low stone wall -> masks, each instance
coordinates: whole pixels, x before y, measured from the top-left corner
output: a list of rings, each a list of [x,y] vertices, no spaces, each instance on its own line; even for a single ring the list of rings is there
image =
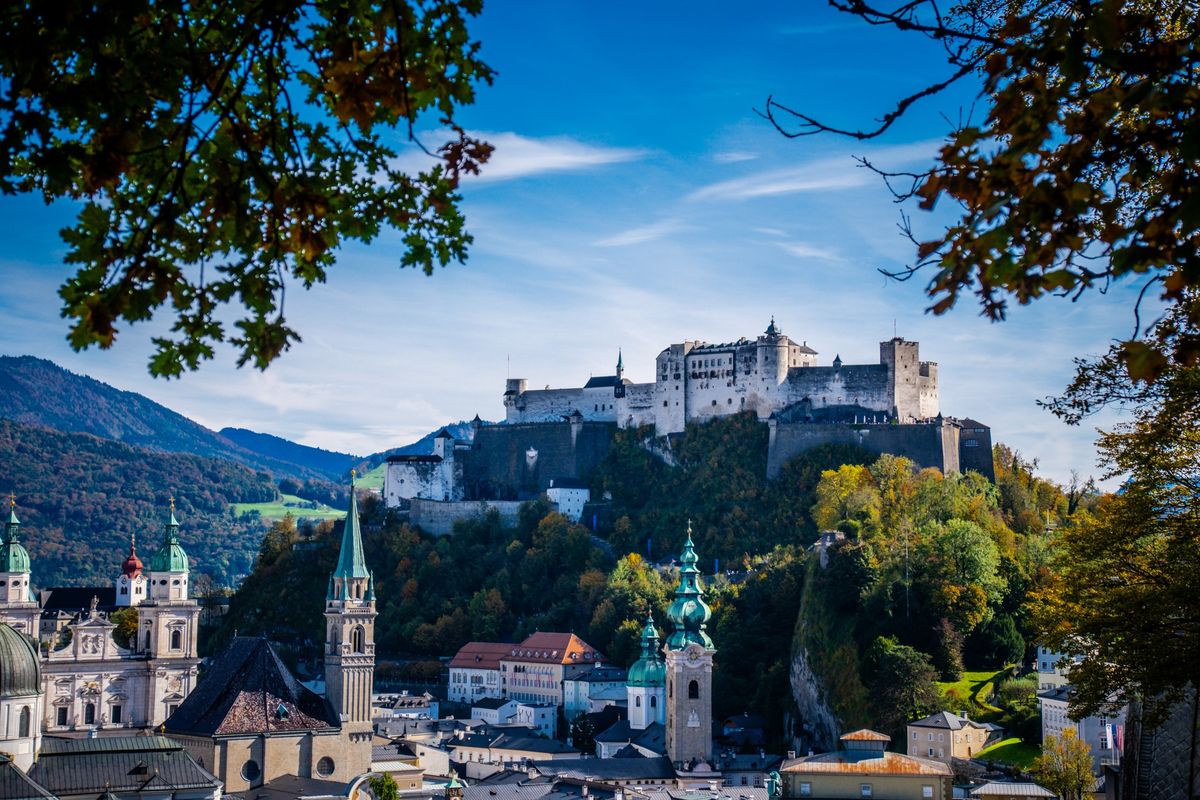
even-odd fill
[[[463,519],[480,519],[493,509],[499,513],[501,521],[506,527],[514,527],[517,522],[521,501],[442,501],[414,498],[410,504],[409,516],[410,522],[428,533],[439,536],[452,534],[454,522]]]
[[[959,471],[959,427],[952,425],[924,424],[862,424],[780,423],[772,422],[768,453],[767,475],[769,479],[777,477],[785,463],[801,453],[822,444],[832,443],[857,445],[875,454],[887,453],[908,458],[921,467],[934,467],[946,473]]]

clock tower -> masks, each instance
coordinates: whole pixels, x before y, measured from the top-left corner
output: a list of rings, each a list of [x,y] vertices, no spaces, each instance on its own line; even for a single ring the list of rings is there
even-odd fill
[[[668,612],[668,617],[672,627],[664,648],[666,671],[666,754],[677,769],[694,770],[702,763],[711,767],[713,760],[712,725],[712,676],[715,647],[705,628],[712,612],[705,602],[689,522],[687,540],[681,557],[680,582]]]

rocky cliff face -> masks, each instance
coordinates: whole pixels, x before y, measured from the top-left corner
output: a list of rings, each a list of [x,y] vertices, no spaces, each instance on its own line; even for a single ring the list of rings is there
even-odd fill
[[[818,751],[836,750],[841,725],[826,698],[826,691],[820,677],[814,673],[809,655],[803,643],[794,647],[790,675],[790,682],[793,697],[799,712],[799,725],[810,733],[811,741],[806,743],[797,743],[797,750],[802,752],[806,746]],[[803,642],[803,619],[797,629],[797,642]]]

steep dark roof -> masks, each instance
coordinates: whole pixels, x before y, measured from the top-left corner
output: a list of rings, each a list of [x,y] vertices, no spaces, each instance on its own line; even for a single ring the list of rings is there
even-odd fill
[[[272,780],[253,790],[241,793],[242,797],[257,800],[295,800],[299,798],[344,798],[349,796],[349,788],[346,783],[310,778],[304,778],[293,775],[283,775]]]
[[[474,700],[470,705],[474,708],[479,708],[489,710],[497,710],[515,701],[509,698],[496,698],[486,697]]]
[[[106,612],[115,608],[116,592],[114,585],[106,587],[54,587],[38,591],[39,603],[43,612],[61,610],[71,612],[83,611],[90,608],[93,597],[98,598],[98,609]]]
[[[54,796],[32,780],[13,764],[12,759],[0,752],[0,798],[7,800],[54,800]]]
[[[959,730],[968,722],[957,715],[944,711],[939,711],[923,719],[907,723],[910,725],[919,727],[952,730]]]
[[[198,765],[179,743],[163,736],[131,736],[88,739],[61,739],[45,736],[40,757],[29,772],[29,777],[55,796],[93,793],[97,796],[106,791],[123,794],[134,793],[158,794],[189,789],[214,789],[220,785],[216,777]]]
[[[265,639],[248,637],[235,637],[216,660],[208,674],[165,723],[167,732],[208,736],[214,735],[277,732],[338,728],[340,723],[325,700],[300,684],[292,675]]]
[[[618,379],[617,375],[611,375],[607,376],[595,376],[590,378],[583,388],[603,388],[614,387],[619,384],[626,385],[633,382],[625,378]]]
[[[613,744],[621,742],[631,743],[655,752],[663,752],[665,748],[665,726],[657,722],[652,723],[642,730],[633,729],[627,719],[617,721],[610,727],[594,737],[595,742]]]

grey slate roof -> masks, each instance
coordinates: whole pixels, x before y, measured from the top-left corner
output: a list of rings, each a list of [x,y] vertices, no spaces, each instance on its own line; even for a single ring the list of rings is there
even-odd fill
[[[514,701],[508,698],[494,698],[486,697],[475,700],[471,704],[473,708],[480,708],[490,710],[497,710]]]
[[[180,789],[214,789],[220,785],[217,778],[197,764],[178,742],[163,736],[133,736],[89,739],[62,739],[45,736],[40,757],[29,772],[29,777],[54,796],[89,795],[94,798],[107,790],[124,795],[145,793],[154,794]]]
[[[1051,798],[1055,797],[1053,792],[1035,783],[1023,783],[991,782],[971,790],[970,795],[974,797],[1012,796],[1019,797],[1040,797]]]
[[[595,736],[595,742],[610,743],[628,742],[655,752],[665,752],[665,726],[657,722],[652,723],[643,730],[632,729],[628,720],[619,720],[606,730]]]
[[[535,762],[530,765],[542,775],[571,779],[616,780],[674,780],[676,775],[674,768],[668,758],[664,757],[637,759],[611,759],[589,758],[543,761]]]
[[[940,711],[920,720],[909,722],[909,725],[928,728],[944,729],[957,731],[968,725],[972,725],[976,727],[988,727],[984,724],[976,722],[945,711]]]
[[[208,736],[226,734],[266,733],[339,728],[340,723],[328,703],[296,680],[264,638],[235,637],[217,659],[206,676],[165,723],[167,732]]]
[[[1073,688],[1069,685],[1064,685],[1056,688],[1038,693],[1039,698],[1056,700],[1065,702],[1069,700],[1073,692]]]
[[[257,788],[238,793],[242,800],[295,800],[299,798],[348,798],[348,784],[311,778],[304,778],[293,775],[283,775]]]
[[[539,800],[552,792],[554,788],[553,784],[548,783],[532,784],[508,783],[497,783],[488,785],[474,785],[466,787],[463,791],[463,800]]]
[[[98,610],[107,612],[115,609],[116,591],[114,585],[103,587],[52,587],[38,592],[39,602],[43,612],[63,611],[72,613],[85,611],[90,608],[93,596],[98,599]]]
[[[12,759],[0,752],[0,797],[4,800],[54,800],[54,796],[32,780],[13,764]]]

